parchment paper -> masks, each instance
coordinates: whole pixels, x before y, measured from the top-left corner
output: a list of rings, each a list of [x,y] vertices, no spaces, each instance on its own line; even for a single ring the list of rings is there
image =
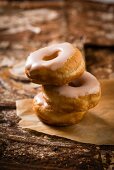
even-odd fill
[[[22,128],[26,128],[52,135],[60,136],[63,137],[77,141],[86,143],[99,144],[114,144],[114,80],[102,80],[101,83],[102,91],[102,95],[100,103],[93,109],[91,109],[79,123],[75,125],[66,127],[55,127],[49,126],[41,122],[37,116],[32,109],[32,99],[29,99],[19,100],[16,102],[17,108],[17,114],[21,119],[22,120],[18,123]]]

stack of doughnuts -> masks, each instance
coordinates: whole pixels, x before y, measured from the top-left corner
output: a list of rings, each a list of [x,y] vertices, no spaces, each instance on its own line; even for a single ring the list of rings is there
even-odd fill
[[[33,83],[42,84],[41,89],[38,94],[34,97],[33,104],[33,108],[39,117],[44,123],[57,126],[65,126],[74,124],[79,122],[83,117],[88,110],[96,106],[100,100],[101,92],[100,84],[96,78],[91,74],[85,70],[85,63],[83,57],[81,53],[78,49],[73,47],[70,43],[66,42],[64,43],[58,44],[47,46],[49,47],[42,48],[30,54],[27,59],[25,68],[25,72],[28,77]]]

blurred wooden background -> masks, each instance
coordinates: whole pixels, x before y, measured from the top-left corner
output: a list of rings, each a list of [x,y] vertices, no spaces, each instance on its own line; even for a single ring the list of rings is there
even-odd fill
[[[114,169],[114,146],[97,146],[89,144],[83,144],[64,139],[65,138],[54,137],[40,133],[26,131],[19,128],[18,123],[19,119],[16,115],[15,107],[15,101],[18,99],[33,97],[38,89],[38,87],[29,82],[29,81],[24,75],[23,70],[25,61],[30,52],[53,43],[68,41],[82,50],[86,60],[87,70],[100,79],[109,79],[114,78],[114,2],[110,3],[105,3],[87,0],[53,0],[36,1],[24,0],[0,0],[0,95],[0,166],[3,169],[20,169],[23,165],[24,169],[82,169],[94,170],[109,169]]]

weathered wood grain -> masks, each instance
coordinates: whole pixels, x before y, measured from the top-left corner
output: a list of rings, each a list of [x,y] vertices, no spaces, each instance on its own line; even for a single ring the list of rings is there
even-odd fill
[[[114,21],[113,23],[114,17],[114,3],[110,4],[111,3],[102,3],[88,0],[82,1],[84,0],[70,0],[72,1],[66,0],[65,7],[66,5],[67,24],[68,31],[69,33],[68,37],[70,38],[71,36],[74,40],[76,39],[83,38],[85,43],[87,44],[102,45],[111,46],[109,45],[114,45]]]
[[[51,136],[36,132],[32,131],[25,131],[18,127],[18,123],[19,119],[16,115],[14,110],[3,110],[0,114],[0,167],[8,169],[8,167],[13,169],[20,169],[21,166],[25,169],[29,168],[34,169],[39,169],[39,168],[43,169],[47,168],[48,169],[78,169],[83,170],[81,169],[101,170],[103,169],[102,162],[100,156],[100,151],[98,147],[97,149],[97,146],[89,144],[84,144],[61,138],[55,136]]]
[[[88,1],[76,0],[70,1],[66,0],[66,1],[42,2],[32,1],[32,4],[29,0],[19,1],[14,1],[0,0],[0,5],[1,9],[0,12],[1,16],[0,33],[0,106],[0,169],[5,170],[16,170],[21,169],[26,170],[47,169],[60,170],[58,169],[67,170],[100,170],[105,169],[109,170],[114,168],[114,146],[98,146],[90,144],[86,144],[72,141],[67,139],[27,130],[22,130],[18,125],[19,118],[16,115],[16,109],[15,100],[28,97],[33,97],[37,90],[34,87],[28,88],[29,83],[18,81],[12,78],[8,70],[11,67],[16,63],[26,58],[29,53],[41,47],[57,42],[68,41],[83,50],[86,55],[87,65],[87,69],[99,78],[109,78],[113,77],[113,49],[114,41],[113,36],[114,34],[113,29],[114,25],[113,21],[114,5],[108,4],[101,4]],[[34,9],[42,7],[48,9],[47,14],[50,14],[51,10],[57,13],[58,17],[53,20],[46,21],[42,15],[42,21],[38,22],[31,22],[35,17]],[[26,25],[21,33],[19,29],[15,28],[15,21],[20,28],[19,18],[20,14],[24,24],[24,19],[32,17],[32,20],[29,20],[29,23],[41,28],[41,33],[39,34],[26,30]],[[113,47],[104,48],[107,46],[111,46]],[[30,9],[28,11],[22,9]],[[5,61],[9,61],[6,65]],[[16,11],[16,18],[14,19]],[[12,35],[12,30],[14,31]]]

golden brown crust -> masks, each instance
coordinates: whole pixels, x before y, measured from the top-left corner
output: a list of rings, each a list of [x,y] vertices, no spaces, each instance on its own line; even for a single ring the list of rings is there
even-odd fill
[[[34,98],[33,104],[33,108],[37,114],[40,119],[45,123],[50,125],[59,126],[66,126],[75,124],[79,122],[84,116],[86,112],[78,112],[74,111],[72,112],[68,112],[68,109],[67,112],[62,111],[58,106],[58,108],[51,104],[51,105],[47,103],[46,102],[42,95],[38,94],[40,95],[37,97],[41,98],[41,97],[44,99],[40,99],[44,101],[42,103],[38,103],[36,99]]]
[[[28,77],[33,83],[42,84],[46,84],[61,85],[65,84],[81,76],[83,73],[85,69],[85,65],[84,60],[80,51],[76,48],[75,51],[74,55],[68,57],[70,58],[64,63],[63,63],[62,67],[61,67],[56,70],[55,71],[45,67],[40,67],[40,69],[35,69],[37,70],[32,71],[26,67],[25,72]]]
[[[94,107],[98,104],[101,95],[100,86],[96,78],[94,78],[91,74],[87,73],[84,74],[85,68],[85,64],[84,60],[80,51],[77,48],[72,50],[72,52],[70,57],[68,51],[62,57],[66,59],[66,61],[62,62],[60,57],[60,67],[56,67],[56,69],[52,70],[52,67],[47,66],[47,61],[46,59],[44,67],[41,61],[39,64],[37,60],[33,60],[32,64],[31,59],[25,70],[26,73],[29,79],[34,83],[41,84],[43,85],[41,91],[34,97],[33,104],[33,108],[37,114],[38,116],[44,123],[57,126],[63,126],[72,125],[79,122],[84,116],[86,112],[90,109]],[[70,84],[71,83],[73,84],[72,80],[76,80],[79,84],[80,80],[79,79],[83,80],[82,83],[83,85],[79,88]],[[53,66],[54,62],[53,57],[49,55],[47,55],[50,60],[52,61],[51,66]],[[34,69],[31,69],[31,64],[33,66],[38,64],[38,67],[34,67]],[[74,93],[78,88],[78,92]],[[36,54],[35,57],[37,56]],[[40,58],[41,54],[39,57]],[[67,54],[67,59],[66,57]],[[67,88],[64,87],[66,86]],[[62,88],[62,93],[61,91]]]
[[[75,110],[77,112],[81,112],[86,111],[94,107],[98,104],[99,101],[101,96],[101,92],[100,90],[95,94],[91,94],[83,96],[76,98],[72,98],[60,95],[57,91],[55,91],[53,86],[43,86],[43,90],[45,94],[45,99],[50,105],[52,104],[58,106],[63,110],[65,111],[68,110],[70,111]]]

